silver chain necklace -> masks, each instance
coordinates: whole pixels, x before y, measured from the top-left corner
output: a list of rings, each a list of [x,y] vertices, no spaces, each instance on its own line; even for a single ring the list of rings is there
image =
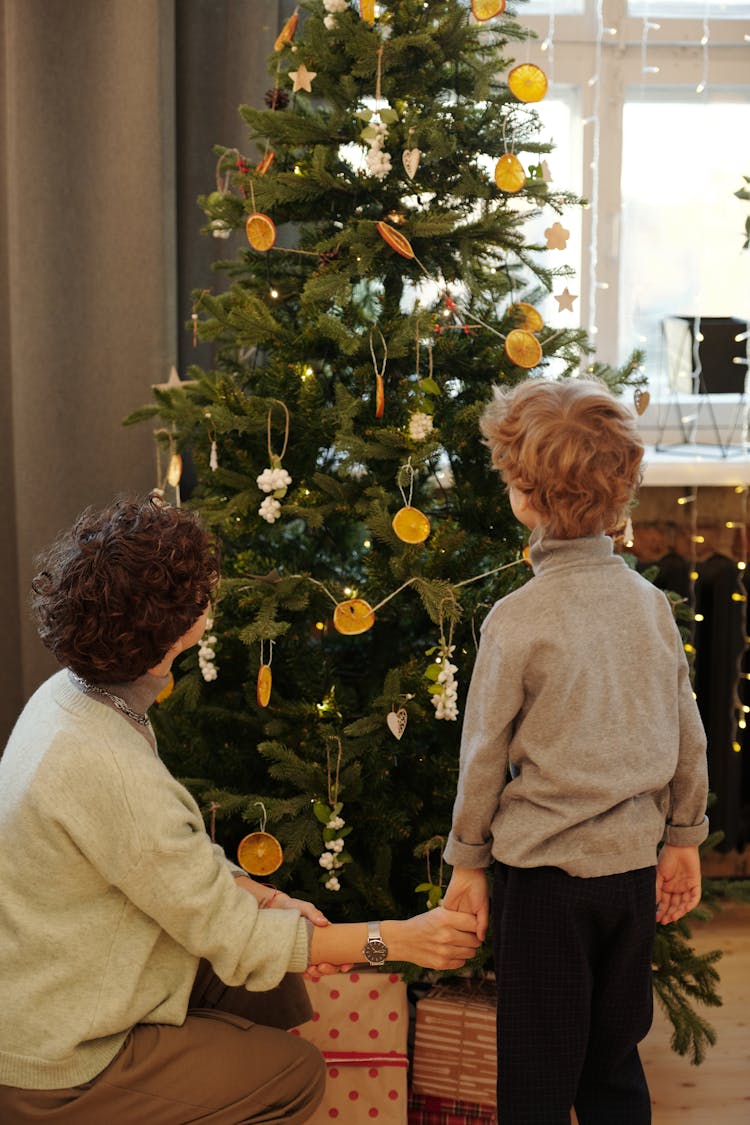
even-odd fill
[[[110,700],[116,709],[140,725],[146,727],[150,724],[147,715],[136,712],[120,697],[110,692],[101,686],[90,683],[69,669],[70,674],[74,681],[84,692],[96,694],[103,696]]]

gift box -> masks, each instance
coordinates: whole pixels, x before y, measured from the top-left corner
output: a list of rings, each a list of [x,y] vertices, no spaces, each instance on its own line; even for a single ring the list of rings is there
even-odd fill
[[[467,1125],[467,1123],[480,1123],[480,1125],[497,1125],[498,1119],[496,1109],[491,1105],[484,1105],[431,1095],[424,1095],[411,1091],[408,1101],[408,1125]]]
[[[467,981],[453,985],[437,985],[417,1002],[412,1081],[413,1092],[486,1106],[494,1106],[496,1101],[497,1062],[496,1047],[496,1000],[494,984]]]
[[[327,1068],[327,1082],[323,1101],[309,1121],[310,1125],[322,1125],[337,1120],[343,1125],[407,1125],[407,1068],[408,1003],[405,983],[399,975],[367,970],[324,977],[307,985],[313,1008],[313,1019],[292,1030],[317,1046],[324,1055]]]

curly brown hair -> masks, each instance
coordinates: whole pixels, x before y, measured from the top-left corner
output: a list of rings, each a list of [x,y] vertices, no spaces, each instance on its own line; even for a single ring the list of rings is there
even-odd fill
[[[495,388],[495,397],[480,417],[480,428],[490,449],[493,463],[507,484],[523,492],[550,534],[558,538],[573,538],[616,530],[624,520],[640,481],[643,447],[634,416],[599,380],[571,378],[555,381],[532,378],[511,389]]]
[[[203,613],[220,578],[219,548],[191,511],[166,505],[154,495],[146,498],[121,497],[105,510],[88,509],[34,561],[40,571],[32,581],[32,608],[41,640],[62,664],[91,683],[121,683],[133,681],[158,664],[173,645]]]

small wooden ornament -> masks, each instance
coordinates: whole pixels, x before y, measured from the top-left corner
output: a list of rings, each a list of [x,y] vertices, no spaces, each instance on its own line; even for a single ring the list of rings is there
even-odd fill
[[[418,148],[410,148],[403,151],[402,156],[402,162],[407,175],[411,180],[415,177],[420,161],[421,153]]]
[[[545,229],[544,233],[547,240],[546,245],[548,249],[556,249],[565,250],[568,239],[570,235],[570,231],[563,227],[559,221],[555,221],[551,227]]]
[[[644,414],[650,402],[650,395],[648,391],[641,388],[636,388],[634,392],[634,403],[637,414],[640,416]]]
[[[398,740],[400,740],[406,728],[408,717],[406,709],[402,707],[397,711],[392,710],[386,717],[387,726],[394,737]]]

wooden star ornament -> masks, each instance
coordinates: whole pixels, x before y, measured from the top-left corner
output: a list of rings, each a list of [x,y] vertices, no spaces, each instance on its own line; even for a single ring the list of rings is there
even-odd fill
[[[311,84],[317,73],[308,70],[304,63],[301,63],[296,71],[289,71],[289,76],[292,80],[294,93],[300,90],[311,92]]]
[[[559,308],[558,311],[567,310],[573,312],[573,302],[577,299],[577,295],[571,294],[567,286],[560,295],[555,295],[555,299],[558,303]]]
[[[171,366],[167,382],[151,385],[153,389],[165,390],[180,389],[190,385],[195,385],[198,380],[182,380],[175,365]]]

